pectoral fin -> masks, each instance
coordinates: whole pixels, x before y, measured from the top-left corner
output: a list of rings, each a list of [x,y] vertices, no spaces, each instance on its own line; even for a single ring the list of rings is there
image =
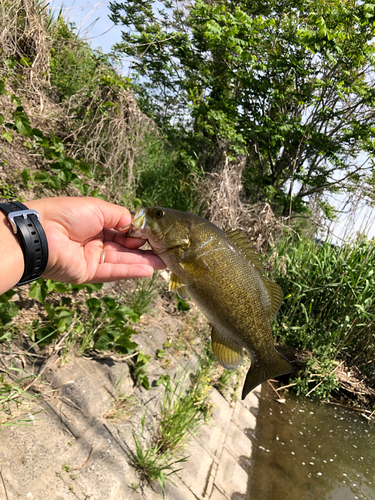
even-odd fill
[[[246,397],[248,393],[252,391],[255,387],[267,380],[279,376],[293,372],[293,367],[282,355],[275,351],[275,355],[273,361],[267,365],[260,366],[253,362],[247,374],[243,389],[242,396],[242,401]]]
[[[212,348],[215,356],[217,360],[224,368],[229,369],[234,369],[238,367],[243,361],[244,355],[243,348],[238,346],[231,341],[220,334],[218,332],[213,326],[212,328],[211,336],[212,342]]]
[[[169,286],[169,290],[172,291],[177,291],[178,295],[184,300],[186,300],[189,298],[189,294],[188,294],[186,285],[181,281],[179,277],[172,273],[170,277]]]
[[[181,256],[181,260],[180,264],[184,270],[194,277],[201,277],[207,274],[210,270],[209,266],[205,263],[203,259],[198,257],[195,253],[189,250],[185,250]]]

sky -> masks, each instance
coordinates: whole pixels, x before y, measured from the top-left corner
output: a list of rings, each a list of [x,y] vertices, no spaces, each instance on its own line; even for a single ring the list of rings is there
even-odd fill
[[[81,37],[91,44],[93,49],[101,49],[103,53],[109,53],[113,44],[121,40],[121,26],[115,26],[108,17],[110,13],[108,6],[110,0],[100,0],[96,1],[92,0],[53,0],[49,6],[50,10],[54,11],[57,17],[61,7],[63,7],[63,17],[69,21],[74,22]]]
[[[62,5],[64,18],[75,23],[81,38],[85,39],[91,45],[93,49],[99,49],[104,53],[108,53],[113,45],[121,40],[121,26],[116,26],[110,21],[109,16],[110,12],[108,7],[110,0],[52,0],[48,7],[56,12],[56,17]],[[375,237],[375,210],[369,208],[360,203],[356,206],[346,207],[346,213],[341,214],[336,221],[330,224],[330,237],[335,244],[340,244],[341,241],[356,233],[357,231],[364,232],[371,237]],[[343,209],[344,198],[339,197],[338,198],[329,200],[338,209]],[[122,74],[127,75],[129,65],[124,61],[122,70]]]

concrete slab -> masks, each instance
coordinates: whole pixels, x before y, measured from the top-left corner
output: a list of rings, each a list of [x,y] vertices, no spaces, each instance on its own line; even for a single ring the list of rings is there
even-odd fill
[[[211,496],[210,495],[209,500],[228,500],[228,496],[227,498],[223,493],[218,490],[216,486],[215,485],[212,491]]]
[[[168,341],[166,332],[162,328],[158,327],[153,327],[151,328],[146,330],[145,332],[147,335],[149,340],[147,341],[151,343],[155,350],[159,349],[163,349],[164,344]]]
[[[2,474],[7,486],[12,485],[13,492],[23,498],[27,498],[27,494],[34,495],[35,486],[44,479],[45,472],[59,457],[63,452],[69,448],[68,442],[74,438],[67,429],[62,427],[57,417],[41,412],[33,424],[25,426],[16,426],[7,428],[2,431],[0,437],[0,462],[2,466]],[[53,480],[51,486],[55,484],[57,480]]]
[[[220,460],[217,473],[215,479],[215,483],[221,491],[225,491],[226,495],[230,498],[236,494],[246,494],[248,481],[248,476],[244,469],[240,466],[234,456],[224,447]]]
[[[218,458],[225,440],[225,434],[222,428],[217,424],[215,420],[211,419],[208,425],[204,425],[200,428],[195,438],[212,456]]]
[[[165,488],[165,500],[197,500],[197,498],[189,489],[179,477],[173,475],[172,479],[174,484],[166,481]],[[138,500],[162,500],[161,487],[160,492],[154,491],[149,487],[147,487],[144,492],[144,497]]]
[[[242,405],[241,401],[238,400],[234,409],[233,416],[233,420],[240,429],[243,430],[247,429],[254,430],[256,426],[256,417],[247,409]]]
[[[251,410],[251,408],[258,408],[259,404],[259,397],[255,394],[254,390],[247,395],[245,399],[241,401],[241,403],[246,409]],[[262,386],[257,386],[260,387]]]
[[[242,456],[249,457],[251,456],[252,448],[252,444],[250,440],[242,430],[233,422],[231,422],[228,428],[228,431],[226,436],[225,445],[238,459]]]
[[[133,382],[129,374],[129,366],[124,362],[109,357],[98,359],[75,358],[63,367],[56,365],[44,371],[45,378],[54,390],[54,397],[40,406],[41,413],[35,417],[44,419],[28,427],[11,427],[0,433],[0,462],[7,495],[0,480],[0,500],[133,500],[162,500],[161,492],[146,486],[141,490],[136,470],[130,466],[129,448],[134,449],[133,431],[140,433],[142,415],[146,413],[145,437],[150,437],[152,428],[159,418],[159,399],[164,387],[154,387],[149,392],[140,387],[133,391]],[[213,390],[209,400],[215,405],[210,424],[202,427],[187,449],[190,456],[178,476],[172,476],[175,486],[166,483],[166,500],[235,500],[247,493],[248,475],[239,462],[251,453],[251,443],[243,431],[247,429],[255,429],[255,418],[251,413],[258,405],[256,393],[252,392],[243,403],[237,402],[234,407],[227,403],[217,390]],[[180,355],[176,353],[166,365],[163,360],[150,363],[147,367],[150,372],[150,379],[155,380],[164,369],[172,375],[188,363],[188,371],[194,371],[197,361],[196,355]],[[142,350],[154,354],[157,347],[161,348],[166,336],[162,330],[154,326],[154,335],[146,331],[137,340],[144,344]],[[110,420],[106,419],[118,396],[131,393],[135,398],[134,408]]]
[[[217,425],[221,426],[225,433],[228,426],[232,416],[233,410],[221,394],[214,388],[210,395],[209,402],[214,405],[214,408],[212,417],[215,421]]]
[[[183,470],[177,474],[183,482],[197,498],[201,499],[205,496],[209,483],[210,476],[214,465],[214,459],[204,448],[197,443],[193,443],[188,446],[186,450],[186,454],[189,455],[187,462],[183,464]]]

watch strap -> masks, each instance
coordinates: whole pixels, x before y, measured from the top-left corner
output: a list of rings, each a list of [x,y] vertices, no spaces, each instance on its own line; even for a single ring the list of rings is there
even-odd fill
[[[48,263],[48,245],[46,236],[43,228],[39,220],[39,214],[35,210],[31,210],[20,202],[14,201],[9,202],[0,203],[0,210],[5,213],[13,231],[19,241],[24,257],[25,266],[23,275],[17,285],[21,285],[29,283],[41,277]]]

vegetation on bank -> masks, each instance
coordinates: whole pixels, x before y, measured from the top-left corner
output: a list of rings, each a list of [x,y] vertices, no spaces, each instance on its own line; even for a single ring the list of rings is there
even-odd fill
[[[289,165],[279,179],[273,171],[286,142],[293,134],[293,123],[286,118],[290,107],[295,110],[328,91],[322,82],[316,82],[315,93],[309,94],[308,80],[304,80],[301,103],[291,89],[291,79],[283,80],[286,69],[279,66],[277,53],[266,68],[256,70],[272,83],[280,75],[278,91],[259,125],[259,144],[253,138],[242,138],[230,127],[235,119],[233,99],[225,109],[216,109],[230,94],[230,81],[225,95],[212,93],[206,100],[192,87],[189,97],[194,120],[184,125],[164,119],[139,81],[122,77],[117,71],[115,59],[92,50],[62,18],[52,19],[46,7],[34,0],[9,0],[0,4],[0,25],[5,28],[0,36],[0,137],[0,198],[25,200],[34,196],[85,195],[97,196],[131,207],[140,204],[166,206],[181,210],[207,214],[225,227],[237,222],[270,252],[272,267],[271,276],[284,290],[285,299],[273,326],[275,337],[280,342],[309,352],[302,370],[292,376],[291,387],[302,394],[325,398],[338,388],[337,368],[342,362],[359,368],[370,384],[375,381],[374,285],[373,242],[359,237],[337,249],[328,244],[315,245],[302,226],[293,227],[299,236],[290,237],[290,232],[262,226],[262,215],[257,216],[257,234],[237,214],[250,215],[254,209],[250,202],[270,202],[277,213],[307,210],[307,205],[285,191],[285,182],[303,179],[305,174],[300,140],[306,132],[301,125],[301,113],[297,114],[299,140],[287,147]],[[24,289],[10,291],[0,297],[0,341],[10,343],[18,338],[27,339],[31,348],[59,345],[62,361],[73,347],[82,353],[95,349],[129,355],[134,378],[138,385],[148,389],[147,364],[150,358],[138,348],[134,334],[135,325],[150,306],[158,288],[155,278],[138,283],[133,294],[107,293],[98,285],[73,285],[41,280]],[[170,452],[176,439],[177,422],[194,410],[189,431],[205,417],[206,402],[201,393],[203,378],[176,397],[176,383],[165,381],[164,418],[154,436],[146,445],[138,439],[133,459],[143,471],[155,461],[162,481],[168,475],[177,456]],[[203,21],[205,41],[215,54],[222,52],[226,33],[232,43],[238,21],[224,9],[208,12],[209,5],[200,4],[191,13],[195,22]],[[309,138],[318,166],[307,179],[303,193],[324,186],[333,168],[346,169],[345,162],[337,151],[338,137],[328,137],[323,144],[325,162],[320,163],[319,141],[323,139],[314,131]],[[338,89],[338,80],[330,91],[341,91],[342,99],[355,88],[357,98],[362,95],[369,123],[373,105],[367,80],[359,79],[364,70],[360,56],[357,68],[345,76],[347,87]],[[329,38],[319,26],[324,12],[313,23],[308,39],[314,35],[322,53],[334,57],[357,40],[355,34],[346,42],[337,35],[332,44],[333,55],[328,51]],[[13,404],[24,396],[22,383],[10,383],[12,372],[11,368],[0,380],[0,402],[8,419]],[[349,131],[342,130],[351,156],[362,147],[371,154],[371,133],[366,124],[356,122]],[[39,313],[36,319],[22,321],[20,307],[21,300],[33,300]],[[368,19],[369,25],[363,24],[363,57],[373,56],[365,38],[373,27],[371,10],[359,19]],[[240,36],[229,52],[232,58],[247,67]],[[315,108],[318,117],[339,119],[338,110],[343,100],[337,100],[337,108]],[[254,3],[255,26],[245,25],[256,34],[262,26],[260,5]],[[233,372],[224,371],[216,385],[223,390]],[[351,175],[349,188],[354,189],[362,177]],[[340,76],[345,75],[348,62],[339,60]],[[202,61],[205,78],[211,79],[212,75]],[[265,103],[272,88],[268,85],[262,98]],[[272,138],[271,156],[267,159],[266,148]],[[310,58],[308,76],[312,75],[314,58]],[[137,93],[140,105],[147,115],[139,110],[133,91]],[[337,9],[336,14],[347,20],[348,14]],[[157,64],[157,54],[151,51],[152,64]],[[321,197],[318,205],[329,213]],[[172,43],[187,40],[176,35]],[[198,66],[186,84],[193,82]],[[270,123],[273,136],[267,135],[266,130]],[[177,310],[189,307],[180,301]],[[272,31],[274,25],[269,22],[264,27]],[[212,31],[216,25],[220,38]],[[303,50],[294,64],[302,60]],[[215,23],[207,20],[214,15]]]
[[[131,58],[136,95],[141,108],[158,123],[180,156],[180,163],[195,173],[221,172],[226,161],[243,164],[243,192],[248,202],[268,201],[276,215],[308,211],[309,199],[315,195],[321,210],[331,215],[332,208],[321,195],[340,191],[350,192],[365,184],[367,195],[372,196],[372,160],[374,153],[374,135],[375,101],[374,96],[375,16],[375,1],[307,0],[239,0],[235,2],[195,0],[174,4],[167,0],[131,0],[124,2],[112,0],[110,4],[111,19],[123,28],[122,39],[114,47],[117,54]]]
[[[310,395],[324,399],[329,398],[331,391],[338,389],[339,385],[335,372],[344,361],[348,367],[356,366],[371,385],[375,380],[375,305],[374,300],[375,274],[375,254],[374,243],[362,236],[337,247],[326,242],[318,244],[304,238],[293,238],[281,241],[277,247],[272,276],[284,290],[284,301],[272,326],[276,339],[282,344],[309,351],[311,355],[306,359],[304,370],[293,377],[292,383],[299,394]]]

